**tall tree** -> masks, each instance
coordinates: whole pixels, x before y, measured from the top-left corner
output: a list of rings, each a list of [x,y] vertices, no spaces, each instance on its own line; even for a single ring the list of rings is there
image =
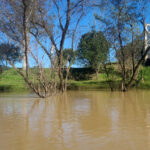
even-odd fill
[[[134,80],[136,79],[138,72],[140,66],[144,60],[150,48],[149,46],[145,49],[144,43],[143,41],[143,46],[140,48],[139,53],[141,54],[139,58],[137,60],[137,56],[139,56],[136,51],[135,42],[138,36],[141,34],[146,32],[145,27],[145,17],[142,11],[146,11],[145,7],[144,7],[147,2],[148,5],[148,1],[144,1],[138,0],[111,0],[109,1],[104,1],[107,5],[106,9],[104,11],[103,16],[101,15],[96,15],[96,18],[105,24],[105,30],[108,38],[112,45],[112,48],[119,54],[117,58],[121,72],[122,82],[122,91],[126,91],[129,87],[130,88]],[[126,58],[131,58],[132,62],[132,70],[130,75],[127,74],[129,74],[128,67],[128,59]],[[130,45],[130,49],[132,49],[131,53],[127,53],[129,47],[129,43],[133,43]],[[141,32],[140,28],[141,24],[143,26],[143,30]],[[107,18],[103,17],[107,14]],[[143,36],[144,38],[144,33]]]
[[[26,73],[19,70],[17,68],[12,62],[9,62],[20,74],[25,80],[29,86],[35,93],[41,97],[46,97],[50,95],[58,86],[61,91],[65,91],[67,87],[67,81],[68,75],[70,68],[74,61],[75,55],[68,66],[64,68],[63,65],[63,58],[64,44],[67,38],[70,42],[71,41],[69,46],[73,52],[74,51],[77,34],[76,35],[81,20],[85,14],[85,7],[89,0],[42,0],[2,0],[1,10],[0,19],[0,30],[7,35],[8,38],[14,43],[19,45],[23,50],[24,48],[26,67]],[[30,58],[33,57],[31,63],[35,62],[37,67],[36,71],[29,69],[28,54],[30,54]],[[50,64],[49,73],[45,73],[44,66],[43,62],[45,61]],[[67,72],[65,78],[63,75],[63,71]],[[57,84],[57,76],[59,79],[59,87]],[[39,52],[39,56],[35,54]]]
[[[109,52],[109,43],[102,32],[99,32],[93,31],[88,33],[87,33],[82,36],[78,46],[78,55],[79,59],[83,61],[86,65],[88,65],[94,69],[95,69],[97,75],[100,68],[107,60],[107,56]]]
[[[50,70],[45,73],[45,68],[44,70],[43,65],[44,53],[42,57],[41,55],[41,61],[37,55],[36,57],[32,50],[35,48],[38,52],[37,48],[37,44],[33,38],[29,31],[31,27],[31,19],[35,17],[38,12],[37,11],[37,7],[40,6],[40,3],[44,3],[46,1],[42,0],[2,0],[1,11],[2,9],[0,16],[0,29],[6,36],[7,34],[7,40],[8,40],[15,44],[20,46],[23,50],[23,54],[25,62],[25,72],[17,68],[14,62],[7,59],[8,63],[13,66],[13,68],[17,70],[19,74],[23,77],[25,81],[28,85],[38,96],[43,97],[47,97],[54,93],[56,88],[56,83],[57,85],[56,79],[55,70]],[[32,58],[32,63],[35,62],[37,66],[37,70],[33,69],[29,71],[29,61],[28,56],[29,52]],[[36,45],[36,47],[32,47],[34,46],[32,45]],[[29,41],[32,40],[32,42]]]
[[[0,30],[7,35],[10,40],[16,43],[22,47],[23,51],[23,68],[26,72],[27,76],[29,73],[29,59],[28,61],[29,45],[30,39],[28,33],[29,29],[29,22],[30,18],[33,14],[33,10],[35,5],[35,1],[33,0],[2,0],[1,5],[1,10],[4,10],[1,12],[0,19]]]
[[[74,61],[75,57],[73,58],[71,63],[70,64],[67,68],[63,68],[63,56],[64,44],[66,39],[70,39],[71,43],[70,46],[72,51],[74,51],[74,45],[76,37],[76,33],[79,25],[82,18],[85,14],[85,10],[86,4],[89,2],[86,0],[74,0],[76,1],[70,0],[63,0],[65,1],[57,0],[47,0],[46,3],[41,3],[38,7],[36,13],[37,11],[37,17],[32,18],[32,27],[30,31],[30,32],[35,38],[39,44],[50,58],[51,54],[49,52],[49,48],[47,49],[43,43],[41,39],[41,38],[45,37],[54,47],[54,49],[56,53],[58,65],[59,86],[60,91],[66,91],[67,85],[67,79],[70,68]],[[67,73],[65,79],[63,76],[63,72],[66,71]]]

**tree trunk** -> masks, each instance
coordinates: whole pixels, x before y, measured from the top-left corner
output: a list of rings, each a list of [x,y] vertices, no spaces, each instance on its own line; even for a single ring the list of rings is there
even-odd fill
[[[67,83],[69,74],[70,68],[67,68],[66,72],[66,76],[64,84],[64,90],[67,91]]]
[[[23,24],[24,38],[24,53],[26,68],[26,73],[27,77],[29,73],[29,69],[28,56],[28,40],[27,33],[28,35],[27,26],[27,15],[26,17],[27,13],[26,15],[27,11],[27,7],[28,7],[25,0],[21,1],[23,2],[23,8],[24,6],[23,10],[24,8],[23,15]]]
[[[25,72],[26,70],[26,64],[25,53],[23,56],[23,63],[22,67]]]
[[[64,88],[63,75],[61,68],[59,71],[59,89],[63,92],[64,92]]]
[[[121,88],[122,92],[126,92],[127,91],[127,87],[126,86],[125,81],[122,81],[122,87]]]
[[[63,64],[62,66],[63,62],[62,64],[63,59],[62,48],[59,53],[58,60],[59,74],[58,72],[59,76],[59,88],[63,93],[64,91],[64,84],[63,79],[64,81],[63,76],[63,69],[62,68]]]
[[[96,70],[96,80],[98,80],[98,74],[99,70],[97,68]]]

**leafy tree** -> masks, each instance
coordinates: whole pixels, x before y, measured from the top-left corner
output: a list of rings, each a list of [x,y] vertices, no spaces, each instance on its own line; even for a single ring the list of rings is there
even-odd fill
[[[66,66],[68,62],[70,65],[70,63],[74,63],[74,57],[76,57],[77,53],[77,51],[74,51],[70,48],[66,49],[64,49],[63,52],[63,56],[64,66]]]
[[[82,36],[78,46],[78,56],[80,60],[84,61],[85,64],[91,67],[98,73],[100,66],[106,62],[108,53],[109,53],[109,43],[102,32],[100,32],[92,31],[87,33]]]
[[[18,47],[12,44],[7,43],[4,43],[0,44],[0,62],[3,66],[5,61],[6,62],[9,61],[13,63],[20,62],[22,58],[22,56],[21,49]]]
[[[3,70],[4,71],[8,66],[7,67],[8,61],[15,63],[20,61],[22,57],[22,56],[20,48],[15,46],[16,45],[6,43],[2,43],[1,45],[0,43],[0,72],[1,74]]]

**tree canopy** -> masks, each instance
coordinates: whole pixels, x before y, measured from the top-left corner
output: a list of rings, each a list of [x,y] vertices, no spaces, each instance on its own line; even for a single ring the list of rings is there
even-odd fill
[[[0,55],[1,53],[0,57],[0,61],[1,65],[4,65],[4,62],[9,61],[13,63],[21,61],[22,57],[21,49],[18,47],[12,44],[7,43],[3,43],[1,44],[0,45]]]
[[[109,53],[109,48],[110,44],[109,43],[102,32],[100,32],[92,31],[87,33],[82,36],[78,46],[78,58],[84,62],[84,64],[89,66],[96,70],[99,69],[99,68],[102,64],[106,62],[108,53]]]
[[[68,63],[72,62],[73,58],[76,56],[76,52],[74,51],[70,48],[66,49],[64,49],[63,52],[63,58],[65,62],[70,62]]]

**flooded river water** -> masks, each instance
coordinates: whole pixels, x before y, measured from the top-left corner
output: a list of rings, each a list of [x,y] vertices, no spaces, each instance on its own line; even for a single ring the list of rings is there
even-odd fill
[[[150,91],[141,91],[131,91],[126,93],[102,91],[70,91],[65,94],[61,94],[49,99],[42,99],[36,98],[32,95],[26,95],[4,94],[0,94],[0,150],[150,150]]]

